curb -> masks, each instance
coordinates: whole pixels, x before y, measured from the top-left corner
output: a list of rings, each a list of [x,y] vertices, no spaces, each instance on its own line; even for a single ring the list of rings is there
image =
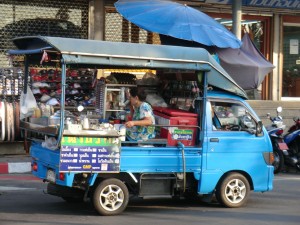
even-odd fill
[[[31,172],[31,162],[13,162],[1,163],[0,161],[0,174],[20,173],[26,173]]]

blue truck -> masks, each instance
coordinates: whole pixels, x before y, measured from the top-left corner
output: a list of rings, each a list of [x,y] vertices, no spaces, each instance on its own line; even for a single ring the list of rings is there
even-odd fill
[[[195,201],[216,199],[223,206],[232,208],[244,206],[248,199],[250,192],[265,192],[273,189],[273,150],[268,134],[259,118],[246,101],[247,97],[245,93],[205,49],[171,46],[124,43],[54,37],[35,36],[17,38],[13,40],[18,49],[8,51],[11,57],[23,55],[25,75],[24,94],[28,93],[30,78],[30,68],[43,58],[45,65],[59,67],[61,79],[60,110],[59,124],[55,126],[47,124],[38,125],[26,118],[20,121],[24,134],[33,133],[37,136],[26,136],[31,140],[30,153],[32,160],[32,174],[48,183],[47,190],[48,194],[61,197],[67,201],[81,201],[90,200],[100,215],[117,215],[125,210],[131,196],[146,198],[186,197]],[[191,104],[189,110],[169,108],[167,111],[184,113],[177,115],[166,115],[161,107],[153,107],[156,115],[156,129],[161,136],[143,142],[133,143],[120,138],[120,132],[113,130],[79,130],[80,124],[71,124],[67,119],[65,101],[68,82],[68,72],[69,68],[96,68],[104,71],[129,70],[151,70],[164,85],[172,88],[167,94],[174,94],[168,99],[179,101],[176,92],[181,93],[188,89],[193,90],[190,96]],[[57,147],[49,149],[44,143],[44,137],[57,139]],[[105,110],[107,105],[102,101],[101,106]],[[174,87],[176,82],[182,85]],[[120,85],[126,87],[126,83]]]

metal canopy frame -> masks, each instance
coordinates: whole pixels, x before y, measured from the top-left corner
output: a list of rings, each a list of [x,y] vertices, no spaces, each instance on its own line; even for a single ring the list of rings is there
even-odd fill
[[[28,61],[31,55],[41,54],[45,51],[51,53],[55,52],[61,56],[62,76],[61,113],[61,118],[59,134],[59,140],[61,139],[63,131],[64,122],[62,118],[64,118],[65,86],[66,88],[66,69],[67,65],[87,66],[92,67],[98,66],[107,67],[161,69],[171,69],[186,70],[203,71],[205,75],[206,87],[210,85],[235,94],[247,100],[247,96],[245,92],[215,60],[205,49],[173,46],[138,44],[113,42],[79,39],[55,37],[33,36],[15,38],[13,41],[19,50],[10,50],[7,54],[14,55],[25,55],[25,76],[28,76]],[[205,88],[204,92],[208,91]]]
[[[208,84],[240,96],[246,99],[247,95],[242,88],[238,86],[234,80],[230,76],[214,59],[205,49],[199,48],[140,44],[99,41],[93,40],[66,38],[38,36],[33,36],[29,37],[21,37],[13,40],[14,44],[18,47],[18,50],[12,50],[7,53],[12,54],[33,54],[35,51],[38,52],[54,50],[60,53],[65,64],[71,64],[95,66],[98,65],[114,67],[128,67],[156,69],[163,68],[183,69],[188,70],[206,71],[208,76]]]

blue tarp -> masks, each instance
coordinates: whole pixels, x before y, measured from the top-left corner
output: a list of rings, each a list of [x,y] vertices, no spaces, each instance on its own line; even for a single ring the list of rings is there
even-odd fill
[[[218,55],[222,66],[230,75],[243,89],[247,90],[256,89],[263,81],[266,75],[274,69],[274,65],[267,60],[256,47],[250,38],[248,34],[245,34],[242,40],[243,43],[241,49],[215,49]]]

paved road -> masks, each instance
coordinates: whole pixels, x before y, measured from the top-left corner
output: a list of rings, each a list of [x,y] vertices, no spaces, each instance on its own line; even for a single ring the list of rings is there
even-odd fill
[[[65,202],[60,198],[42,193],[46,186],[42,182],[29,175],[0,175],[0,225],[7,225],[29,224],[40,225],[57,224],[55,225],[102,224],[154,225],[189,225],[198,224],[212,225],[216,224],[221,225],[284,225],[298,225],[300,220],[300,209],[299,205],[300,197],[300,174],[281,174],[275,176],[274,187],[274,191],[266,193],[251,193],[247,207],[236,209],[231,209],[223,208],[218,205],[209,205],[202,203],[190,203],[183,200],[178,201],[172,200],[132,200],[126,210],[122,215],[110,217],[106,217],[98,216],[89,203],[79,204],[69,204]]]

